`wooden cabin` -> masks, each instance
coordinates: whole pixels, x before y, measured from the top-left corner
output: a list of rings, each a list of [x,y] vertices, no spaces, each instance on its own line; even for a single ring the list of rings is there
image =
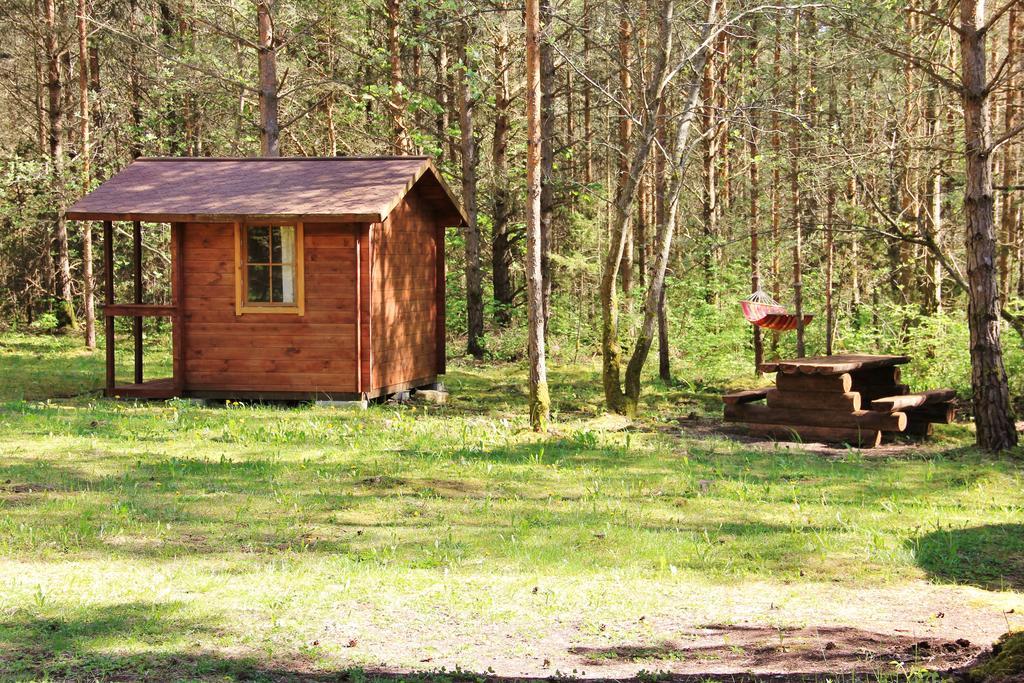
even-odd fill
[[[445,227],[464,226],[467,217],[427,157],[333,158],[140,158],[68,209],[67,218],[103,222],[105,290],[106,395],[157,399],[178,396],[213,398],[353,400],[376,397],[432,384],[445,372]],[[142,274],[142,231],[145,223],[170,223],[170,304],[146,303]],[[172,378],[143,378],[142,317],[168,316],[172,323]],[[132,302],[114,302],[114,225],[118,220],[132,223],[134,273]],[[114,318],[132,317],[136,365],[131,383],[115,377]]]

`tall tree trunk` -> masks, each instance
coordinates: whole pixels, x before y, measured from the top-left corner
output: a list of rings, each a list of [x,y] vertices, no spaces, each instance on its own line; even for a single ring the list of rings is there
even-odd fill
[[[622,389],[622,351],[619,336],[619,302],[617,285],[641,172],[645,165],[657,132],[658,118],[656,114],[660,106],[667,83],[668,61],[672,46],[670,23],[675,10],[672,0],[662,0],[662,17],[656,63],[647,86],[644,102],[649,109],[645,114],[643,130],[632,152],[629,172],[618,183],[610,220],[607,251],[605,255],[599,292],[602,311],[602,381],[608,410],[620,413],[635,412],[635,404],[630,403]]]
[[[439,41],[435,55],[435,68],[437,80],[435,95],[438,106],[438,110],[435,122],[437,143],[442,155],[448,150],[451,158],[451,137],[448,133],[449,120],[448,56],[446,41]]]
[[[618,37],[619,65],[618,71],[619,83],[619,98],[626,111],[619,113],[618,140],[619,177],[618,182],[620,186],[625,185],[625,177],[630,171],[630,145],[633,127],[631,118],[632,86],[631,72],[633,28],[629,14],[629,3],[624,2],[619,5],[620,16]],[[628,300],[633,278],[634,223],[632,217],[626,228],[626,244],[622,254],[621,277],[622,289]]]
[[[1020,181],[1019,159],[1016,144],[1006,144],[1003,151],[1003,185],[1009,189],[1002,193],[1001,236],[999,251],[1000,295],[1004,301],[1010,293],[1013,276],[1011,256],[1015,250],[1016,233],[1022,217],[1020,207],[1019,190],[1014,190]],[[1021,78],[1019,73],[1011,73],[1007,78],[1006,98],[1004,109],[1004,130],[1014,130],[1021,122]],[[1019,9],[1015,8],[1009,11],[1007,31],[1007,56],[1009,63],[1024,68],[1022,57],[1021,34],[1024,30],[1019,17]]]
[[[827,173],[826,207],[825,216],[825,273],[824,277],[826,320],[826,355],[833,355],[835,323],[835,305],[833,300],[835,247],[834,239],[835,231],[835,216],[837,200],[837,183],[832,163],[828,161],[829,165]],[[833,76],[829,83],[829,108],[828,113],[829,131],[837,130],[838,123],[836,83]]]
[[[510,323],[514,292],[511,270],[513,259],[513,245],[510,233],[511,205],[512,201],[508,165],[508,141],[510,130],[511,94],[509,80],[509,51],[510,43],[507,29],[502,27],[497,34],[495,44],[495,99],[494,130],[492,144],[492,162],[494,177],[493,190],[492,265],[492,283],[495,306],[495,322],[504,327]]]
[[[718,134],[718,117],[715,110],[717,95],[716,71],[715,69],[716,57],[714,53],[705,63],[701,80],[701,126],[703,133],[701,203],[702,242],[700,246],[700,256],[703,273],[704,294],[707,302],[712,303],[715,298],[714,290],[715,274],[715,243],[719,236],[718,184],[717,173],[718,155],[720,138]]]
[[[270,13],[269,0],[258,0],[256,6],[257,11],[258,43],[259,100],[261,155],[265,157],[280,157],[278,105],[279,96],[277,75],[276,44],[272,17]]]
[[[968,319],[970,334],[973,396],[978,445],[988,451],[999,451],[1016,446],[1018,439],[1009,398],[1008,382],[1003,360],[1000,336],[1000,307],[996,267],[996,239],[993,210],[993,188],[991,172],[990,129],[986,60],[985,5],[984,0],[961,0],[961,39],[962,99],[965,141],[965,178],[964,199],[966,226],[968,293]]]
[[[924,224],[927,235],[938,244],[941,244],[943,208],[943,187],[942,183],[943,173],[941,160],[933,160],[925,181],[925,197]],[[929,250],[927,254],[928,276],[930,280],[924,306],[926,313],[937,313],[941,311],[942,303],[942,265]],[[937,145],[940,131],[940,119],[938,113],[938,92],[933,86],[925,96],[925,120],[926,138],[930,144]]]
[[[388,40],[390,71],[390,99],[389,104],[393,126],[393,150],[396,155],[412,154],[412,142],[404,120],[406,105],[405,101],[402,68],[402,58],[400,40],[400,6],[401,0],[386,0],[388,23]]]
[[[667,190],[666,161],[665,157],[666,143],[665,131],[666,127],[664,101],[658,109],[657,133],[658,149],[655,155],[654,167],[655,217],[655,227],[664,224],[666,216],[665,194]],[[671,382],[671,368],[666,300],[667,283],[663,283],[658,313],[659,367],[659,376],[666,384]]]
[[[760,255],[759,247],[760,229],[760,205],[761,193],[759,171],[759,119],[755,109],[751,114],[748,148],[749,156],[750,207],[749,214],[751,293],[761,290]],[[756,92],[758,88],[757,74],[759,47],[759,23],[756,16],[751,25],[751,42],[749,60],[749,87],[752,92]],[[759,377],[761,373],[760,367],[764,359],[764,346],[760,327],[751,324],[753,338],[754,360],[754,371]]]
[[[550,257],[552,248],[555,203],[554,188],[555,98],[556,76],[554,58],[554,51],[550,44],[550,35],[553,19],[551,0],[541,0],[539,9],[542,33],[539,44],[541,101],[541,169],[542,173],[541,196],[541,267],[542,275],[544,332],[546,336],[551,315],[551,298],[553,286],[553,276]]]
[[[794,312],[797,320],[796,335],[796,356],[805,357],[803,310],[802,253],[803,230],[802,225],[803,217],[801,209],[800,161],[802,128],[800,120],[801,113],[799,81],[801,22],[801,13],[799,9],[794,12],[794,26],[791,40],[792,54],[790,75],[791,81],[791,101],[793,121],[791,125],[790,152],[790,176],[791,206],[794,232],[793,261]]]
[[[638,405],[641,385],[641,374],[653,340],[655,320],[657,315],[675,227],[678,221],[681,197],[690,156],[690,134],[697,112],[700,93],[700,82],[695,80],[688,85],[689,90],[684,100],[684,109],[677,126],[672,154],[672,178],[667,199],[667,213],[665,223],[659,226],[655,241],[654,262],[644,303],[644,316],[625,374],[625,401],[627,414],[635,413]],[[706,46],[714,31],[718,8],[718,0],[710,0],[706,27],[699,47],[694,57],[693,72],[701,74],[709,57],[709,50]],[[666,23],[671,26],[671,16]]]
[[[461,22],[458,41],[460,62],[457,72],[457,88],[460,123],[461,163],[463,190],[463,204],[469,220],[465,232],[465,252],[467,323],[467,352],[478,360],[484,356],[483,340],[484,328],[480,236],[477,218],[477,146],[474,131],[474,103],[469,82],[468,43],[470,30],[467,23]]]
[[[527,290],[530,423],[534,431],[543,432],[547,430],[550,408],[546,373],[543,288],[541,261],[541,188],[542,178],[541,159],[542,155],[541,84],[542,73],[540,49],[540,0],[526,0],[526,34],[527,158],[527,188],[528,194],[526,244],[526,268]]]
[[[73,304],[68,234],[63,204],[64,200],[64,88],[62,77],[61,59],[63,55],[57,28],[55,0],[44,0],[44,8],[46,29],[45,44],[48,69],[48,79],[47,83],[49,124],[48,135],[52,187],[57,197],[54,220],[54,238],[58,249],[57,257],[56,280],[58,301],[56,314],[59,330],[64,331],[78,328]]]
[[[778,302],[781,298],[781,273],[780,254],[782,250],[781,231],[781,175],[782,157],[781,126],[778,106],[773,106],[771,116],[772,181],[770,190],[772,247],[771,254],[771,280],[772,297]],[[782,26],[781,13],[776,18],[774,38],[771,93],[773,102],[781,102],[780,86],[782,61],[781,50]],[[770,349],[777,356],[780,338],[778,331],[773,331],[770,337]]]
[[[584,79],[583,86],[583,124],[584,146],[584,183],[589,186],[594,180],[592,144],[592,93],[590,79]],[[591,0],[583,0],[582,18],[583,34],[583,67],[587,72],[591,72],[590,57],[592,40],[590,35],[591,25],[590,15],[592,10]]]
[[[89,108],[90,60],[88,44],[86,0],[77,0],[77,17],[79,76],[79,107],[82,166],[81,170],[82,190],[84,195],[90,190],[91,172],[90,107]],[[95,349],[96,345],[93,264],[92,259],[92,222],[82,220],[82,243],[83,303],[85,323],[85,344],[88,349]]]

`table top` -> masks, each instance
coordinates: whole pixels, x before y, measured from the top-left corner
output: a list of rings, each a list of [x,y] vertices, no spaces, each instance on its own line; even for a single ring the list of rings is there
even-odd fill
[[[762,363],[760,367],[761,371],[766,373],[779,372],[790,374],[820,374],[824,375],[839,374],[861,370],[894,366],[908,363],[911,359],[907,356],[897,355],[879,355],[849,353],[829,356],[810,357],[786,360],[780,360]]]

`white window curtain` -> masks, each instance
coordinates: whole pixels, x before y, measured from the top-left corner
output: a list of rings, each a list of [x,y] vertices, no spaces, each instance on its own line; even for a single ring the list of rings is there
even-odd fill
[[[282,303],[295,303],[295,285],[296,231],[294,226],[284,226],[280,227],[282,258]]]

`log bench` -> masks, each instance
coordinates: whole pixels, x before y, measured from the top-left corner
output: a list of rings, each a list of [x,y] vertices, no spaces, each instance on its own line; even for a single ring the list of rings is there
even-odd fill
[[[760,366],[763,371],[776,373],[776,387],[734,392],[723,396],[725,421],[740,423],[748,433],[775,438],[847,444],[870,448],[879,445],[884,438],[900,433],[923,436],[931,434],[932,423],[951,423],[955,417],[954,392],[948,389],[912,393],[907,385],[901,383],[900,365],[910,361],[907,356],[880,356],[861,354],[842,355],[771,362]]]

